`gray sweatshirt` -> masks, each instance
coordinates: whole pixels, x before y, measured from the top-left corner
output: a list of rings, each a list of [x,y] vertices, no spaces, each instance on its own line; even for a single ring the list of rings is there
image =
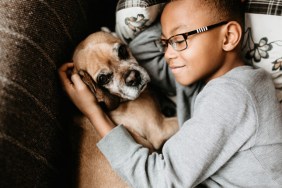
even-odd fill
[[[188,188],[203,185],[210,187],[229,187],[282,188],[282,110],[275,93],[275,89],[271,78],[265,71],[247,66],[241,66],[230,71],[224,75],[209,82],[205,86],[200,84],[189,87],[184,87],[175,83],[168,70],[164,65],[155,65],[155,69],[150,71],[163,72],[156,77],[163,75],[165,79],[164,83],[160,80],[164,86],[177,94],[177,102],[180,130],[164,144],[162,152],[149,154],[149,150],[136,143],[124,127],[120,125],[115,128],[99,142],[98,146],[113,167],[132,187],[141,188],[151,187],[156,188]],[[156,59],[152,56],[151,63]]]

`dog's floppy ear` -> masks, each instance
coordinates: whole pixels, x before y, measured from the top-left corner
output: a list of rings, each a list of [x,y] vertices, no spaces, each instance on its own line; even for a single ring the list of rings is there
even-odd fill
[[[101,107],[105,107],[107,108],[105,109],[110,111],[115,109],[119,106],[120,102],[120,98],[117,96],[110,94],[110,92],[106,89],[101,87],[97,84],[95,82],[89,74],[84,70],[79,70],[78,73],[80,76],[82,80],[90,89],[95,96],[99,103],[103,105],[103,104],[106,105]]]
[[[97,87],[95,82],[92,78],[87,72],[88,71],[83,70],[79,70],[78,73],[80,76],[82,80],[90,89],[95,96],[99,103],[100,102],[104,102],[104,99],[102,90]]]

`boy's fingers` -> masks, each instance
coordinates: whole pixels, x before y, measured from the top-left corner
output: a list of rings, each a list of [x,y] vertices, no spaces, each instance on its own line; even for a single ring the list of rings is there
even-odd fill
[[[72,74],[71,79],[71,80],[76,87],[76,88],[80,89],[85,88],[86,84],[82,81],[79,75],[75,73],[76,74]]]
[[[68,89],[75,87],[78,89],[86,88],[85,87],[85,86],[84,82],[83,82],[78,74],[73,72],[74,64],[72,63],[66,63],[59,68],[59,73],[62,84],[66,90],[70,90]]]
[[[91,91],[88,87],[82,80],[79,75],[75,73],[75,75],[74,73],[71,77],[72,83],[73,81],[73,86],[77,92],[81,92],[79,93],[84,95],[83,96],[87,98],[92,97],[90,98],[94,97],[95,99],[95,97]]]
[[[66,63],[62,65],[59,69],[60,72],[66,72],[68,69],[73,68],[74,68],[74,63],[70,62],[68,63]]]
[[[59,71],[59,75],[62,83],[65,87],[68,85],[72,84],[72,83],[68,76],[69,72],[67,72],[72,70],[74,66],[73,63],[67,63],[65,64],[60,67],[58,73]]]

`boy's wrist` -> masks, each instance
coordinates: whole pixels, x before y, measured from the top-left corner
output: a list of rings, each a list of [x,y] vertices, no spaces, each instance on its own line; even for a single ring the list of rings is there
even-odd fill
[[[85,114],[88,119],[89,119],[91,123],[97,131],[99,134],[99,135],[103,137],[115,127],[114,123],[111,120],[104,112],[100,107],[97,106],[92,109],[86,114]]]
[[[92,119],[96,117],[102,116],[103,112],[104,113],[100,107],[95,105],[91,105],[90,107],[87,107],[87,109],[84,114],[87,118],[91,120]]]

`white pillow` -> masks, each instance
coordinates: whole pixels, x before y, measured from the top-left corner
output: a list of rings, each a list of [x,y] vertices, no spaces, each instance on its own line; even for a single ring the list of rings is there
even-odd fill
[[[122,42],[129,43],[136,36],[142,31],[147,28],[158,19],[164,6],[167,1],[168,0],[120,0],[117,4],[116,11],[116,22],[115,31],[118,36],[124,41]]]
[[[275,85],[277,89],[277,94],[280,101],[282,101],[282,16],[270,15],[265,14],[245,13],[245,30],[243,48],[243,53],[245,60],[254,66],[263,68],[272,75]]]

